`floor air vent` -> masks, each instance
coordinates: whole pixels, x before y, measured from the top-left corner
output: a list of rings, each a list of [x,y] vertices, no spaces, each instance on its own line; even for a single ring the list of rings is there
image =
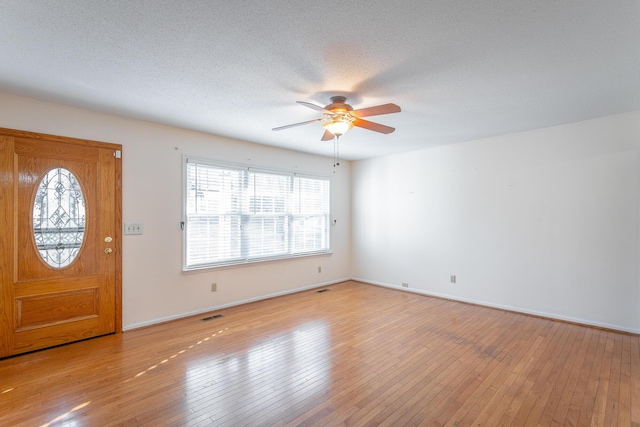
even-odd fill
[[[322,293],[327,292],[330,290],[328,289],[321,289],[323,290],[318,290],[317,293]]]
[[[208,317],[202,318],[201,321],[207,321],[223,317],[223,315],[221,314],[217,314]]]

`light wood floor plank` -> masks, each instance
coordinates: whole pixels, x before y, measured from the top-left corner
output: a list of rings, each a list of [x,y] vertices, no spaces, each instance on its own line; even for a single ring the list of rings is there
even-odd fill
[[[313,290],[221,310],[222,318],[203,323],[198,316],[1,360],[0,365],[0,425],[5,426],[259,426],[495,426],[499,425],[608,426],[640,426],[640,337],[631,335],[549,320],[352,282],[328,286],[329,292],[319,293]]]
[[[411,367],[405,371],[405,375],[402,379],[410,378],[414,379],[407,384],[413,384],[414,387],[419,384],[423,388],[430,388],[430,393],[437,391],[437,387],[433,387],[433,383],[439,384],[441,383],[438,379],[450,372],[452,367],[448,365],[445,370],[441,367],[454,357],[459,362],[464,362],[468,355],[472,350],[474,339],[471,340],[455,337],[450,345],[458,347],[458,353],[454,353],[445,346],[439,354],[441,356],[436,359],[432,357],[426,358],[424,363],[431,367],[426,369],[426,366],[421,369],[420,365]],[[390,386],[397,383],[395,378],[395,374],[392,370],[387,376],[388,387],[384,394],[379,395],[377,400],[361,401],[359,405],[360,410],[355,414],[346,419],[346,423],[358,423],[363,417],[370,418],[384,408],[386,402],[393,401],[397,399],[403,402],[412,396],[399,395],[395,390],[389,390]],[[477,322],[469,322],[469,329],[459,331],[469,337],[477,338],[484,329],[486,337],[491,335],[491,330],[490,326],[486,320],[480,320]],[[420,376],[414,375],[417,370],[422,371]],[[460,374],[465,373],[461,369]],[[452,383],[458,382],[452,379]],[[434,406],[437,403],[433,401]]]
[[[559,398],[555,411],[552,414],[552,408],[551,399],[545,406],[540,424],[556,426],[565,426],[571,422],[567,423],[567,418],[573,399],[577,395],[576,399],[581,401],[584,396],[584,388],[579,387],[579,384],[585,384],[580,382],[581,378],[586,377],[586,375],[582,375],[585,369],[585,363],[590,346],[593,341],[594,329],[584,329],[581,335],[580,348],[567,359],[566,369],[568,373],[567,378],[562,394]]]
[[[614,347],[612,357],[609,392],[607,399],[605,422],[605,426],[617,426],[620,402],[619,398],[621,381],[620,377],[621,373],[622,355],[622,335],[615,334],[614,338]]]
[[[470,398],[463,402],[461,407],[445,425],[471,425],[491,402],[497,402],[501,397],[497,392],[499,387],[507,377],[512,369],[528,354],[535,354],[543,343],[548,331],[554,324],[549,322],[539,321],[534,321],[525,326],[522,330],[514,328],[509,336],[510,344],[505,347],[505,357],[501,359],[495,359],[489,364],[492,368],[480,372],[481,383],[477,390]],[[535,336],[535,340],[527,341],[530,336]],[[535,329],[530,328],[535,325]]]
[[[584,344],[584,338],[586,330],[582,328],[576,327],[575,331],[571,331],[575,338],[571,347],[565,346],[565,350],[558,356],[554,370],[549,376],[556,378],[555,382],[546,380],[549,378],[541,375],[537,378],[536,385],[533,390],[533,394],[538,394],[538,399],[534,402],[529,402],[531,407],[527,417],[527,424],[534,425],[533,421],[540,425],[553,425],[554,417],[558,412],[564,413],[564,407],[568,406],[568,402],[565,403],[562,398],[565,396],[565,401],[569,401],[573,393],[574,387],[567,387],[567,383],[571,381],[571,374],[573,370],[578,370],[582,363],[583,356],[589,344]],[[517,417],[514,421],[518,422],[520,421]]]
[[[640,341],[634,338],[630,338],[631,358],[631,367],[630,390],[631,397],[630,399],[631,419],[632,425],[636,425],[640,426],[640,366],[637,362],[640,358]]]
[[[602,366],[604,362],[607,338],[607,331],[600,331],[598,339],[598,345],[596,349],[595,358],[592,368],[590,372],[589,379],[583,402],[580,411],[578,425],[591,425],[591,421],[593,417],[600,380],[602,372]]]
[[[420,401],[417,397],[431,389],[431,382],[438,374],[442,372],[442,366],[446,366],[451,359],[447,356],[457,348],[461,351],[472,342],[463,337],[463,333],[464,329],[460,328],[461,333],[451,334],[446,336],[447,340],[442,347],[442,351],[436,363],[429,363],[429,368],[422,371],[415,375],[416,381],[412,381],[412,387],[407,389],[402,393],[398,393],[394,398],[393,406],[388,407],[378,418],[382,425],[392,425],[399,422],[397,419],[411,415],[413,411],[411,409],[399,410],[404,407],[408,408],[419,405]],[[490,328],[483,328],[484,322],[491,319],[482,320],[473,317],[468,324],[471,329],[477,331],[487,330],[484,340],[490,340],[493,335]],[[480,353],[484,350],[478,341],[475,351]]]
[[[607,332],[604,347],[604,355],[601,370],[597,384],[597,388],[591,421],[591,426],[601,426],[605,425],[605,420],[609,387],[611,380],[611,370],[613,355],[613,334]]]
[[[631,425],[631,347],[631,340],[629,336],[622,336],[621,370],[620,373],[620,394],[618,399],[619,403],[619,407],[617,425]]]

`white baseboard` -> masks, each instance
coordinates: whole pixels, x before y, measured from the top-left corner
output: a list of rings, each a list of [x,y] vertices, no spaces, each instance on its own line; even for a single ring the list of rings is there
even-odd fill
[[[546,318],[602,328],[635,334],[640,334],[640,330],[625,327],[617,325],[591,321],[586,319],[575,318],[546,312],[524,309],[517,307],[491,303],[484,301],[465,298],[444,294],[421,290],[413,288],[407,288],[399,286],[357,277],[353,277],[352,280],[374,285],[423,295],[436,297],[450,300],[457,301],[488,307],[495,308],[518,313],[533,315]]]
[[[129,325],[123,326],[123,331],[127,331],[166,322],[183,318],[211,312],[248,303],[267,299],[303,291],[347,281],[352,279],[348,277],[315,284],[302,287],[261,296],[251,298],[232,302],[232,303],[209,307],[203,309],[155,319],[149,321],[141,322]]]
[[[519,313],[533,315],[541,317],[608,329],[635,334],[640,334],[640,330],[616,325],[592,321],[585,319],[569,317],[546,312],[525,309],[478,300],[471,299],[411,288],[407,288],[382,282],[356,277],[347,277],[284,291],[237,301],[231,303],[209,307],[199,310],[183,313],[124,326],[122,331],[127,331],[183,318],[211,312],[248,303],[299,292],[330,285],[350,280],[407,292],[457,301]]]

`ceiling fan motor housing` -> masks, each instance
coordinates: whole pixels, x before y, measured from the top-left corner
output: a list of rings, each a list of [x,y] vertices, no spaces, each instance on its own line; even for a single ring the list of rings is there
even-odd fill
[[[325,109],[331,111],[335,110],[352,111],[353,109],[350,105],[346,103],[346,97],[342,96],[334,96],[329,99],[333,102],[325,107]]]

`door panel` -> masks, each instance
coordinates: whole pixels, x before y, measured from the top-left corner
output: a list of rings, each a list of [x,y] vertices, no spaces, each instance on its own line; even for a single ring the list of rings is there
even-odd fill
[[[18,263],[17,283],[54,277],[67,277],[78,274],[97,274],[99,267],[97,250],[86,250],[86,247],[96,247],[99,239],[98,228],[95,223],[97,219],[97,168],[98,162],[86,163],[75,161],[29,157],[17,153],[17,168],[19,175],[14,177],[18,183],[18,196],[17,205],[18,209],[17,224],[18,243],[14,249],[18,252],[16,259]],[[72,264],[66,268],[56,269],[46,264],[40,255],[34,237],[33,228],[33,208],[38,185],[45,174],[51,170],[59,167],[66,169],[72,172],[78,180],[83,191],[86,213],[86,223],[83,244],[79,254]],[[19,147],[19,141],[16,141],[16,152]]]
[[[99,317],[98,303],[99,287],[75,290],[16,297],[16,331],[18,332],[86,319]],[[55,306],[54,310],[50,309]]]
[[[0,231],[0,264],[2,268],[2,288],[0,292],[0,357],[120,331],[121,327],[121,287],[120,264],[121,216],[120,159],[114,155],[119,145],[0,129],[0,164]],[[54,255],[74,253],[75,257],[69,264],[46,261],[40,252]],[[53,169],[50,187],[39,189],[40,183]],[[70,176],[80,187],[64,187]],[[76,205],[63,203],[71,192]],[[34,204],[38,196],[38,216],[34,221]],[[40,240],[34,238],[34,228],[38,229]],[[73,208],[82,204],[82,210]]]

